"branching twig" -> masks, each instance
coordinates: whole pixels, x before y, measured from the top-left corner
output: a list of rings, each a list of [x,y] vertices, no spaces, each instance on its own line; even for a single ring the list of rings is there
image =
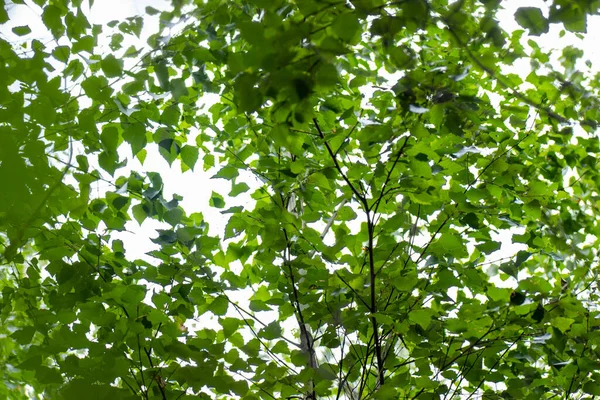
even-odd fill
[[[373,205],[373,209],[375,213],[376,213],[386,191],[386,188],[390,180],[392,174],[399,160],[402,155],[410,137],[411,136],[407,136],[403,144],[399,150],[393,163],[389,170],[383,185],[379,196]]]
[[[316,118],[313,118],[313,121],[321,139],[323,140],[327,150],[336,168],[341,175],[343,179],[359,201],[363,206],[366,211],[369,210],[369,207],[365,197],[359,193],[355,187],[349,180],[342,170],[340,165],[335,154],[332,150],[329,144],[325,139],[325,137],[320,127]]]

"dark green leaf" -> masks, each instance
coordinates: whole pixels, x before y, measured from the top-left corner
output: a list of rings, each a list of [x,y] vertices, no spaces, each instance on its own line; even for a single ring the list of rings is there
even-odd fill
[[[519,7],[515,13],[515,18],[518,23],[524,28],[528,29],[531,34],[537,36],[548,32],[549,28],[549,23],[547,19],[543,16],[542,12],[539,8],[533,7]]]
[[[30,32],[31,34],[31,28],[30,30],[29,26],[25,25],[26,26],[17,26],[12,28],[12,32],[17,35],[20,36],[24,36],[29,34]]]
[[[106,76],[110,78],[117,77],[121,76],[122,72],[123,64],[122,60],[117,59],[114,55],[110,54],[103,58],[101,62],[101,66],[102,70]]]

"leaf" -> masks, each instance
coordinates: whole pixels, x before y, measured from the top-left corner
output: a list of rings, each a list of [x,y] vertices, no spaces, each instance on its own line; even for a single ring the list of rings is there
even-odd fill
[[[76,400],[89,395],[89,393],[94,393],[97,398],[125,398],[130,395],[127,390],[111,386],[107,384],[99,384],[91,380],[75,379],[62,386],[60,392],[61,398],[68,400]]]
[[[199,153],[198,148],[194,146],[185,145],[181,148],[180,157],[183,162],[188,168],[193,170],[199,157]]]
[[[516,279],[518,278],[518,269],[513,262],[509,262],[505,263],[502,263],[499,268],[500,270],[510,276],[511,276]]]
[[[410,321],[414,322],[420,325],[424,329],[428,329],[429,325],[430,325],[435,314],[432,310],[426,309],[421,309],[417,310],[409,312],[409,317]]]
[[[62,376],[59,370],[53,368],[49,368],[44,366],[41,366],[36,369],[36,377],[39,382],[43,384],[59,384],[63,382]]]
[[[445,113],[445,108],[444,106],[440,104],[435,104],[430,110],[430,119],[431,123],[437,127],[441,126],[443,122]]]
[[[332,29],[339,38],[347,42],[354,43],[356,39],[360,32],[360,24],[358,19],[356,15],[352,12],[347,12],[339,15],[335,20],[332,25]]]
[[[218,171],[217,174],[213,175],[212,178],[221,178],[229,180],[231,180],[236,177],[239,176],[239,170],[236,168],[232,166],[225,166]]]
[[[79,166],[79,169],[83,171],[83,172],[87,172],[89,168],[89,163],[87,157],[83,155],[77,155],[76,158],[77,162]]]
[[[532,253],[525,251],[520,250],[517,254],[514,266],[517,268],[524,262],[532,255]]]
[[[111,202],[114,208],[118,210],[119,210],[126,206],[129,202],[129,198],[128,197],[120,196],[117,195]]]
[[[137,123],[127,124],[124,128],[123,134],[123,138],[126,142],[130,144],[132,155],[136,155],[140,153],[145,147],[147,143],[146,131],[144,125]]]
[[[561,317],[556,317],[551,320],[552,327],[553,326],[560,330],[563,334],[567,332],[571,327],[575,320],[571,318]]]
[[[229,196],[234,197],[238,196],[240,194],[245,192],[249,190],[250,188],[246,183],[242,182],[243,183],[235,184],[232,186],[232,190],[230,191]]]
[[[30,27],[26,25],[24,26],[17,26],[12,28],[12,32],[17,35],[19,36],[23,36],[27,35],[31,33],[31,28],[28,28]]]
[[[98,156],[98,162],[100,167],[112,175],[114,175],[116,169],[120,167],[118,155],[114,151],[109,152],[105,151]]]
[[[105,150],[110,153],[116,153],[117,148],[119,143],[119,132],[117,128],[112,126],[104,128],[100,136],[100,138]]]
[[[542,12],[539,8],[533,7],[519,7],[515,13],[515,18],[518,24],[524,28],[528,29],[531,35],[538,36],[549,31],[549,23],[547,19],[543,16]]]
[[[240,25],[240,30],[241,34],[250,44],[259,46],[264,43],[265,36],[264,29],[261,23],[257,22],[245,22]]]
[[[48,5],[43,8],[42,19],[45,25],[52,33],[55,39],[60,38],[64,31],[64,26],[62,20],[62,15],[61,9],[56,6],[52,5]]]
[[[268,340],[274,340],[281,337],[282,335],[282,329],[279,323],[275,321],[274,321],[270,323],[260,331],[260,335],[264,338]]]
[[[37,330],[33,327],[25,327],[12,333],[10,336],[15,340],[21,345],[26,345],[30,343],[36,331]]]
[[[154,68],[159,82],[159,86],[165,91],[168,91],[170,86],[169,79],[169,73],[167,64],[165,60],[161,60],[155,64]]]
[[[122,60],[117,59],[114,55],[110,54],[103,58],[101,62],[101,66],[102,70],[107,77],[112,78],[121,76],[123,69],[123,64]]]
[[[234,84],[235,96],[238,101],[238,105],[240,112],[252,112],[259,108],[262,101],[261,96],[255,88],[256,80],[251,74],[243,73],[235,80]]]
[[[567,30],[574,32],[580,32],[584,33],[587,32],[587,15],[585,11],[575,3],[564,2],[566,3],[557,2],[550,7],[549,21],[554,22],[562,22]]]
[[[57,60],[63,62],[63,63],[67,63],[70,55],[70,48],[67,46],[58,46],[53,50],[52,54]]]
[[[161,12],[155,8],[150,6],[146,6],[145,11],[145,13],[152,16],[157,14]]]
[[[0,24],[2,24],[6,23],[9,19],[8,13],[7,12],[3,4],[4,0],[2,0],[2,7],[0,7]]]
[[[209,202],[210,206],[217,208],[222,208],[225,206],[225,202],[222,196],[217,193],[213,191]]]
[[[167,161],[170,166],[180,154],[181,148],[179,144],[175,139],[167,138],[157,143],[159,148],[159,152],[163,158]]]
[[[219,316],[225,315],[227,311],[229,304],[229,302],[225,296],[217,296],[210,304],[209,310],[216,315]]]
[[[179,101],[181,97],[189,95],[188,94],[188,90],[183,79],[178,78],[176,79],[171,80],[171,92],[175,100],[175,101]]]
[[[100,101],[108,101],[110,98],[110,92],[112,91],[106,89],[108,85],[107,79],[103,77],[91,76],[83,81],[81,85],[87,95],[91,98]]]
[[[495,286],[488,286],[486,292],[488,296],[491,300],[496,301],[508,302],[510,297],[511,301],[512,299],[511,293],[510,289],[503,288],[499,288]]]
[[[501,248],[501,244],[500,242],[490,241],[486,241],[484,242],[476,245],[476,248],[480,251],[485,254],[490,254],[500,249]]]
[[[180,223],[184,213],[182,209],[180,208],[175,208],[171,210],[169,210],[166,214],[165,212],[164,218],[165,222],[169,223],[173,227]]]
[[[447,232],[442,234],[438,240],[430,246],[433,253],[439,255],[452,256],[456,258],[463,258],[469,256],[463,241],[455,234],[449,233]]]
[[[588,394],[595,396],[596,396],[600,395],[600,386],[597,382],[591,381],[587,381],[583,386],[583,391]]]
[[[178,125],[179,121],[181,115],[177,106],[175,105],[171,105],[167,107],[166,107],[162,114],[161,115],[161,122],[166,125]],[[161,140],[156,140],[154,141],[158,142]]]

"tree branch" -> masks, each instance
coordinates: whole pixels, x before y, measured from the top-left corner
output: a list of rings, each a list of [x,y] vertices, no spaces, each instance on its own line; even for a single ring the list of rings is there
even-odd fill
[[[321,139],[323,139],[324,143],[329,154],[331,158],[334,163],[336,168],[348,186],[363,206],[367,212],[368,210],[368,204],[365,197],[358,192],[358,191],[343,172],[335,154],[332,150],[329,144],[325,139],[325,137],[320,127],[316,118],[313,118],[313,121]]]
[[[399,150],[397,155],[393,163],[391,168],[389,170],[379,196],[375,202],[373,206],[374,206],[374,212],[377,212],[379,206],[385,194],[386,188],[390,180],[391,175],[397,164],[400,158],[401,157],[410,137],[411,136],[407,136],[403,144]]]
[[[371,314],[370,318],[372,326],[376,358],[377,358],[378,379],[378,383],[381,387],[384,383],[384,377],[383,362],[381,350],[381,343],[379,339],[379,335],[377,319],[375,315],[377,312],[376,285],[376,273],[374,263],[374,252],[373,248],[374,244],[373,237],[374,228],[371,214],[368,210],[366,211],[368,232],[369,240],[368,238],[369,267],[370,289],[370,302],[371,300],[370,308]]]

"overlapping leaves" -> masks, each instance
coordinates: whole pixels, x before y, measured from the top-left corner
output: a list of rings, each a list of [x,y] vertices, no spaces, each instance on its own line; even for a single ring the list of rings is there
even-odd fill
[[[522,30],[506,33],[495,18],[500,2],[403,1],[297,2],[255,0],[247,2],[174,2],[170,11],[147,10],[149,15],[159,15],[162,28],[179,28],[174,36],[162,32],[150,37],[151,50],[121,47],[125,37],[141,35],[142,17],[91,27],[77,2],[38,2],[44,24],[60,45],[28,40],[24,53],[11,43],[0,41],[0,76],[7,77],[0,88],[0,179],[6,189],[0,197],[0,220],[3,245],[1,316],[3,383],[0,394],[23,399],[31,392],[70,399],[94,393],[100,398],[183,398],[236,396],[242,398],[394,398],[500,396],[506,399],[597,394],[596,225],[597,81],[578,66],[583,53],[572,47],[563,48],[558,65]],[[161,174],[145,171],[122,172],[131,165],[122,151],[126,147],[142,163],[150,150],[185,169],[219,167],[214,178],[232,181],[229,195],[210,189],[209,206],[229,220],[221,237],[212,237],[201,213],[185,213],[179,196],[164,198]],[[556,0],[547,11],[525,6],[516,10],[515,21],[531,35],[542,35],[555,23],[572,32],[584,32],[598,4]],[[162,222],[148,260],[131,260],[117,233],[150,219]],[[529,60],[534,67],[526,78],[503,71],[517,60]],[[111,54],[101,54],[95,46],[99,36],[111,34]],[[207,110],[197,108],[198,100],[210,93],[219,97]],[[230,197],[249,196],[250,207],[230,206]],[[507,236],[523,250],[506,252]],[[25,37],[28,28],[19,24],[11,32]]]

